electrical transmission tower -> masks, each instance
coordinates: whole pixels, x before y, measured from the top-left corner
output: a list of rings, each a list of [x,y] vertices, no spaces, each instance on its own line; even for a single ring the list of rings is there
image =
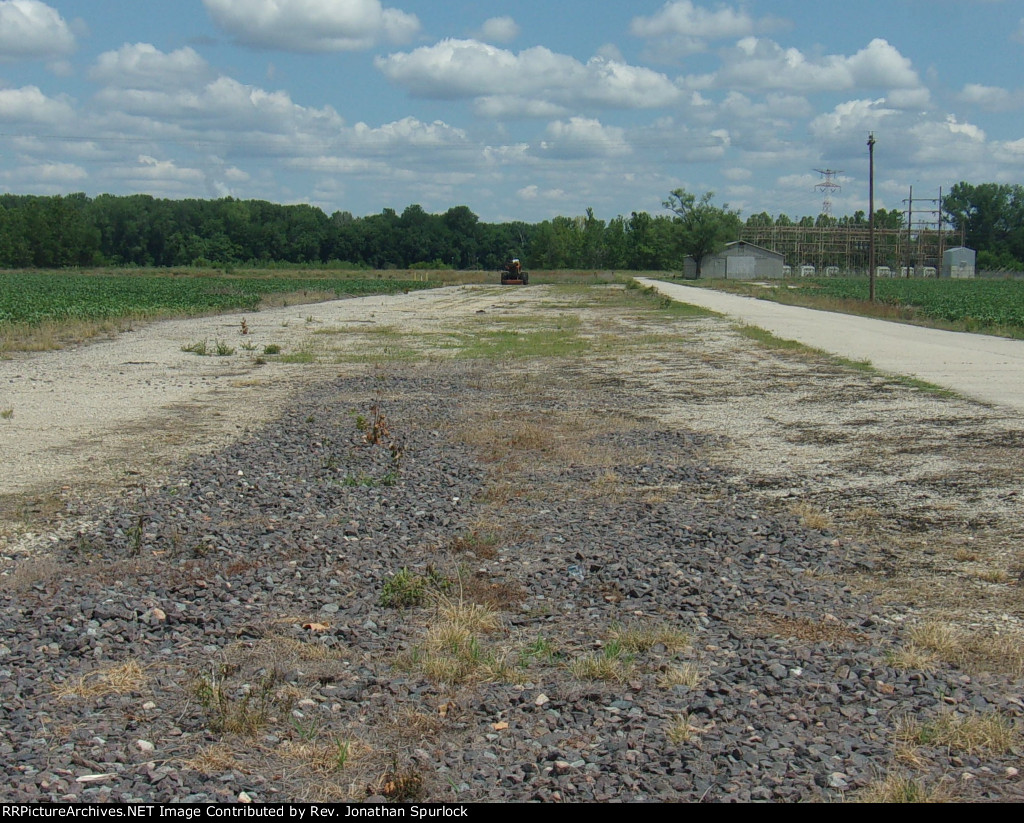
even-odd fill
[[[823,176],[823,181],[816,185],[814,190],[823,192],[824,196],[822,207],[822,214],[832,217],[832,197],[833,193],[841,190],[841,185],[834,180],[836,176],[843,173],[841,170],[823,169],[813,169]]]

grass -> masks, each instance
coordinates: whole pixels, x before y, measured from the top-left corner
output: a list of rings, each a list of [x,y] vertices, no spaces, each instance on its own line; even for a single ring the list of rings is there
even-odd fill
[[[670,742],[677,746],[690,741],[697,735],[704,731],[699,727],[693,725],[692,718],[688,711],[674,717],[666,729],[666,736]]]
[[[611,640],[599,651],[573,659],[567,665],[568,672],[578,680],[589,680],[625,682],[634,670],[634,655],[630,654],[619,641]]]
[[[210,730],[216,733],[232,734],[244,737],[254,737],[271,721],[290,712],[294,696],[286,690],[279,691],[276,670],[262,676],[253,684],[244,684],[235,688],[230,687],[225,676],[215,671],[200,677],[195,681],[192,688],[193,694],[205,712]]]
[[[423,605],[431,595],[436,596],[450,589],[453,582],[429,566],[424,576],[411,572],[406,566],[384,582],[379,600],[380,605],[386,607],[404,608]]]
[[[1024,326],[1012,321],[999,322],[998,316],[1006,316],[1012,307],[1018,305],[1019,284],[980,279],[972,280],[938,280],[919,278],[878,279],[875,283],[880,293],[874,304],[867,299],[868,278],[795,279],[776,281],[768,289],[757,282],[729,280],[701,280],[689,284],[768,300],[779,303],[947,330],[1024,338]],[[990,305],[985,306],[984,292],[999,291],[1009,287],[1009,292],[989,299]],[[990,316],[990,321],[978,320],[979,311],[981,316]],[[962,304],[959,312],[951,308],[958,303]],[[859,296],[849,296],[851,286]],[[964,303],[964,292],[971,298]],[[1002,309],[993,313],[995,307]]]
[[[435,613],[427,627],[423,642],[397,661],[398,668],[419,671],[429,680],[438,684],[453,685],[488,682],[517,682],[519,673],[507,654],[489,646],[485,638],[501,629],[501,621],[497,611],[488,605],[440,597],[437,603]]]
[[[7,420],[12,420],[14,413],[14,408],[6,408],[1,410],[0,411],[0,419]]]
[[[195,354],[199,356],[208,356],[209,352],[208,341],[204,339],[181,347],[182,352]]]
[[[635,625],[613,627],[609,632],[609,638],[620,645],[623,650],[629,653],[644,653],[658,646],[663,646],[668,653],[684,650],[690,646],[690,635],[672,626],[663,624],[649,626]]]
[[[900,743],[929,747],[944,748],[951,752],[973,755],[980,752],[986,752],[997,755],[1006,754],[1017,744],[1020,736],[1018,730],[1010,719],[995,713],[976,713],[962,714],[948,710],[924,722],[911,718],[905,718],[897,723],[895,735]]]
[[[119,664],[93,671],[55,686],[53,691],[57,697],[62,699],[77,698],[92,698],[113,695],[124,695],[139,691],[148,682],[144,668],[139,661],[132,659]]]
[[[702,677],[699,667],[693,663],[684,663],[679,665],[669,666],[657,677],[657,685],[664,689],[670,689],[680,686],[692,689],[698,687],[702,681]]]
[[[799,503],[793,505],[791,508],[792,513],[798,517],[800,523],[803,527],[819,531],[828,531],[832,529],[834,523],[831,517],[825,512],[808,503]]]
[[[882,779],[874,782],[857,794],[856,799],[857,803],[886,804],[901,804],[906,803],[919,804],[948,803],[956,798],[946,789],[939,786],[927,786],[924,782],[899,774],[891,774]]]
[[[907,644],[886,656],[894,668],[916,668],[926,671],[934,667],[938,661],[944,661],[972,673],[991,671],[1009,674],[1019,677],[1024,675],[1024,645],[1019,638],[1013,635],[962,631],[948,623],[928,622],[911,627],[907,633]]]

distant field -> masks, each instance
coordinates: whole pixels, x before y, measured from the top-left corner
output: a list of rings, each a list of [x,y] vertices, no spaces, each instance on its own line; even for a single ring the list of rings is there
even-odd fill
[[[294,295],[297,303],[305,296],[312,300],[333,297],[387,293],[426,288],[436,284],[425,280],[399,279],[360,272],[357,276],[340,276],[336,273],[315,276],[309,272],[264,274],[246,273],[235,275],[183,272],[117,272],[108,270],[95,273],[33,272],[0,272],[0,325],[72,321],[101,321],[122,318],[148,318],[175,315],[199,315],[239,309],[254,312],[265,300],[284,295]]]
[[[926,324],[967,331],[991,333],[1014,337],[1024,337],[1024,280],[952,279],[876,279],[876,306],[868,303],[869,285],[867,278],[811,278],[772,283],[770,287],[739,281],[710,281],[705,285],[780,302]]]

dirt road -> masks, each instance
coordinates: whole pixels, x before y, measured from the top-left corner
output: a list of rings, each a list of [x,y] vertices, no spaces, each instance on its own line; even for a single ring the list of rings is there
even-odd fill
[[[875,367],[888,373],[910,376],[985,402],[1005,405],[1024,411],[1024,341],[923,328],[911,325],[797,307],[690,286],[645,279],[644,283],[675,299],[715,311],[791,340],[856,361],[868,361]]]

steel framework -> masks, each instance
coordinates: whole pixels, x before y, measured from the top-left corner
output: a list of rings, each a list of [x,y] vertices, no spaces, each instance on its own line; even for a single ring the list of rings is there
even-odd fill
[[[836,267],[841,271],[866,273],[868,267],[870,232],[867,224],[830,226],[743,226],[740,236],[741,240],[784,254],[786,264],[794,268],[807,265],[814,266],[817,273],[823,274],[827,267]],[[896,276],[909,260],[916,269],[928,267],[940,269],[943,251],[952,246],[959,245],[959,232],[951,230],[916,229],[908,233],[906,229],[886,229],[875,227],[876,266],[890,268]]]

